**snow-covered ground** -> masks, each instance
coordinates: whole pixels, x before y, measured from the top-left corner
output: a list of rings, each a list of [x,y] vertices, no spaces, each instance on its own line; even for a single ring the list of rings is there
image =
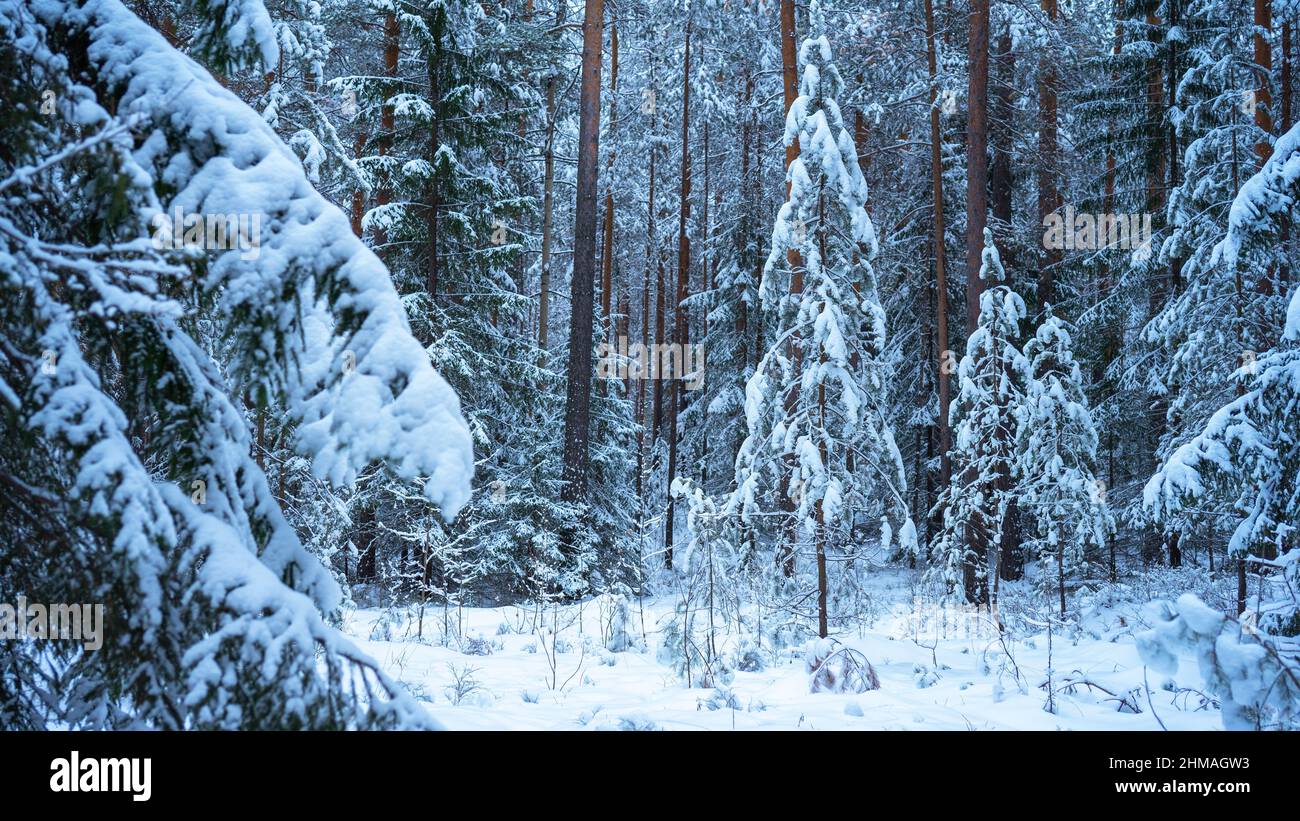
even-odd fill
[[[1186,657],[1173,680],[1145,670],[1134,647],[1133,631],[1142,629],[1141,590],[1117,606],[1087,606],[1070,636],[1053,635],[1050,664],[1057,712],[1046,712],[1049,648],[1046,630],[1000,641],[993,631],[949,626],[946,638],[928,616],[916,613],[904,570],[877,573],[871,596],[883,604],[873,624],[836,639],[866,655],[879,675],[880,689],[856,694],[811,693],[802,651],[793,647],[771,655],[762,671],[740,672],[724,690],[685,687],[671,667],[657,660],[661,634],[657,624],[673,609],[674,597],[664,596],[644,601],[645,648],[610,654],[601,643],[602,604],[599,600],[542,609],[511,607],[425,610],[421,639],[414,610],[359,609],[349,612],[344,628],[449,729],[708,729],[1153,730],[1222,729],[1218,708],[1204,705],[1195,660]],[[557,624],[560,648],[552,670],[549,637],[531,631],[540,618],[547,628]],[[640,635],[640,615],[633,601],[634,625]]]

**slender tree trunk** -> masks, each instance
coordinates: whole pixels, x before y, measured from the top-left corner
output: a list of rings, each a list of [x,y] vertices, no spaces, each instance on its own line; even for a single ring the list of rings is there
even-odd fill
[[[993,66],[995,81],[991,104],[989,135],[992,156],[990,170],[990,206],[994,235],[1003,247],[1002,261],[1010,282],[1014,283],[1014,247],[1010,241],[1013,234],[1013,191],[1012,168],[1013,122],[1014,112],[1012,95],[1016,68],[1009,23],[1000,34]]]
[[[546,79],[546,128],[544,152],[543,197],[543,219],[541,245],[538,321],[538,346],[544,354],[548,347],[551,276],[551,250],[553,230],[554,198],[554,148],[556,124],[556,94],[558,78],[553,73]],[[566,18],[568,5],[565,1],[557,4],[556,28],[562,26]]]
[[[689,339],[689,314],[686,304],[690,290],[690,248],[687,227],[690,215],[691,169],[689,146],[690,98],[690,45],[693,21],[688,18],[684,39],[684,57],[682,79],[682,112],[677,279],[674,307],[675,326],[673,344],[683,352],[680,361],[684,367]],[[668,496],[665,524],[665,566],[671,569],[674,545],[675,501],[671,488],[676,475],[679,413],[685,402],[685,381],[682,373],[674,372],[670,389],[669,413],[667,426],[668,448],[667,480]]]
[[[1272,24],[1272,0],[1254,0],[1254,33],[1253,40],[1254,62],[1257,66],[1256,75],[1259,81],[1255,94],[1254,119],[1255,124],[1264,134],[1256,145],[1257,160],[1261,167],[1272,153],[1272,145],[1268,137],[1273,130],[1270,82],[1272,67],[1271,40]]]
[[[1289,131],[1294,123],[1292,112],[1292,79],[1291,42],[1292,32],[1290,18],[1282,23],[1281,46],[1282,53],[1281,84],[1281,122],[1279,133],[1284,134]]]
[[[942,136],[938,95],[936,34],[933,0],[925,0],[927,58],[929,85],[930,168],[933,221],[933,241],[936,307],[936,362],[939,405],[938,432],[938,445],[941,456],[940,483],[945,489],[951,482],[951,435],[949,419],[949,410],[951,402],[951,374],[953,355],[950,348],[948,325],[948,294],[946,260],[946,235],[942,167]]]
[[[1015,61],[1010,24],[1000,34],[995,64],[997,75],[989,130],[993,157],[990,172],[991,211],[995,236],[1001,235],[1003,247],[1002,260],[1010,282],[1014,288],[1015,262],[1013,254],[1013,189],[1011,152],[1014,131],[1012,90],[1015,79]],[[998,550],[997,566],[1000,579],[1017,580],[1021,574],[1020,538],[1018,508],[1013,494],[1003,518]],[[1004,493],[1011,491],[1012,479],[1009,466],[1004,466],[998,478],[999,489]],[[999,436],[1006,439],[1011,434],[999,432]]]
[[[1153,60],[1148,70],[1146,113],[1147,123],[1154,134],[1159,134],[1164,110],[1164,95],[1163,76],[1160,63]],[[1163,214],[1166,193],[1164,176],[1167,152],[1158,152],[1148,170],[1146,185],[1147,210],[1155,214]],[[1148,264],[1148,319],[1154,318],[1162,308],[1166,294],[1167,278],[1158,264]],[[1163,434],[1165,419],[1165,407],[1159,397],[1150,397],[1147,451],[1154,461],[1157,447]],[[1143,539],[1143,561],[1160,561],[1164,534],[1150,528]],[[1152,32],[1149,36],[1154,43],[1159,38],[1160,18],[1154,14],[1147,14],[1146,22]]]
[[[606,324],[606,338],[610,339],[613,331],[611,311],[613,286],[612,271],[613,267],[614,221],[615,208],[613,192],[615,186],[614,171],[616,152],[614,139],[617,127],[618,38],[617,26],[611,24],[610,53],[610,122],[609,133],[611,145],[607,161],[607,174],[606,193],[604,205],[604,224],[601,267],[602,271],[601,289],[602,311],[603,320]]]
[[[984,290],[984,284],[980,277],[981,257],[984,243],[983,232],[987,225],[988,143],[989,0],[972,0],[969,20],[968,47],[969,80],[968,85],[967,145],[966,322],[968,336],[977,327],[980,297]],[[981,572],[987,572],[990,539],[988,510],[966,525],[967,558],[963,562],[963,582],[967,600],[977,604],[985,604],[988,600],[988,579],[980,579]]]
[[[389,11],[384,18],[383,35],[385,76],[395,83],[398,75],[399,43],[399,24],[395,13]],[[392,140],[395,129],[395,107],[388,101],[397,90],[390,86],[386,92],[385,104],[381,107],[381,125],[378,146],[378,154],[382,157],[391,154]],[[385,169],[380,172],[380,183],[376,198],[379,207],[391,203],[392,191],[391,174]],[[387,244],[387,232],[381,228],[375,232],[375,241],[377,248]]]
[[[983,235],[988,215],[988,104],[989,46],[989,0],[972,0],[969,22],[968,47],[969,73],[967,103],[967,171],[966,290],[967,294],[966,327],[968,335],[976,329],[979,313],[979,297],[985,288],[979,274],[984,241]]]
[[[589,461],[590,396],[592,383],[592,345],[597,215],[596,210],[603,28],[603,0],[586,0],[584,21],[579,118],[579,143],[575,216],[573,271],[571,279],[571,322],[568,353],[564,445],[564,487],[562,496],[567,502],[585,499]]]
[[[780,43],[781,47],[784,109],[787,114],[798,95],[794,0],[780,0]],[[794,519],[795,502],[792,494],[796,459],[793,453],[788,453],[783,457],[784,467],[779,493],[782,510],[787,514],[779,557],[783,572],[788,577],[793,576],[795,568],[795,554],[794,544],[797,532]],[[791,270],[790,294],[797,301],[803,289],[803,262],[797,250],[790,249],[786,257]],[[791,362],[791,372],[796,374],[801,371],[802,341],[798,332],[791,334],[788,346],[788,356]],[[798,381],[791,385],[784,400],[784,408],[787,418],[793,416],[798,401]],[[792,141],[785,149],[785,167],[788,174],[791,165],[798,156],[799,148],[797,141]],[[787,177],[786,196],[788,200],[791,186]]]
[[[1039,87],[1039,118],[1038,214],[1039,224],[1043,225],[1048,215],[1057,211],[1061,206],[1061,197],[1058,186],[1059,158],[1058,131],[1058,83],[1055,62],[1057,51],[1049,47],[1044,53],[1040,64]],[[1038,273],[1037,294],[1039,315],[1053,299],[1054,274],[1062,259],[1062,249],[1049,247],[1042,256]],[[1041,8],[1048,21],[1054,37],[1058,18],[1057,0],[1041,0]]]
[[[437,297],[439,273],[438,261],[439,247],[439,211],[440,205],[437,178],[431,176],[429,180],[428,201],[426,212],[426,228],[428,247],[426,286],[431,302],[436,302]],[[430,89],[430,100],[435,112],[430,125],[429,142],[430,162],[436,156],[440,146],[439,135],[438,101],[440,100],[440,89],[434,61],[430,58],[428,70]]]
[[[362,223],[365,210],[366,190],[362,185],[357,185],[352,194],[350,220],[352,232],[358,237],[362,237],[363,232]],[[354,146],[354,156],[361,156],[368,136],[363,130],[357,134]]]

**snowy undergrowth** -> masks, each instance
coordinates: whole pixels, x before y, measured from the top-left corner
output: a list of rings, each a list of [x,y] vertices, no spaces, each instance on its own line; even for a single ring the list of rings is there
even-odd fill
[[[1151,596],[1188,588],[1192,571],[1163,571],[1142,582],[1096,585],[1073,593],[1071,621],[1033,622],[1031,600],[1038,595],[1030,579],[1001,589],[1008,632],[1001,638],[982,621],[916,604],[911,572],[890,569],[873,574],[867,590],[878,603],[876,619],[831,638],[870,661],[881,687],[862,693],[812,693],[802,644],[774,648],[766,637],[746,664],[736,664],[726,685],[688,688],[660,652],[677,600],[670,595],[629,604],[631,648],[621,653],[608,651],[612,606],[608,597],[558,606],[426,609],[421,630],[416,609],[361,609],[348,614],[345,630],[442,723],[453,729],[767,729],[1098,730],[1221,729],[1218,705],[1205,694],[1194,658],[1187,656],[1174,676],[1161,675],[1142,666],[1134,636],[1151,626],[1142,612]],[[734,634],[723,639],[729,650],[741,645]]]

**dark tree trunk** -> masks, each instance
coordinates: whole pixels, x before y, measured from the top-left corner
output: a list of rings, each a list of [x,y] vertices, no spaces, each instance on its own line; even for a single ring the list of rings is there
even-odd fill
[[[983,231],[987,225],[988,143],[989,0],[972,0],[968,38],[967,157],[966,306],[966,323],[968,336],[976,328],[979,314],[979,300],[985,286],[979,275],[984,242]],[[967,525],[965,537],[967,557],[963,564],[963,583],[967,600],[979,604],[988,603],[988,580],[979,577],[987,569],[990,538],[987,523],[990,516],[980,515]]]
[[[927,60],[930,91],[929,95],[930,159],[931,193],[933,217],[933,251],[934,257],[936,314],[935,345],[939,407],[938,432],[938,447],[941,459],[940,484],[945,489],[951,482],[951,434],[949,420],[949,410],[951,402],[951,373],[954,364],[949,342],[946,237],[941,148],[942,136],[938,95],[938,76],[935,24],[933,0],[925,0]]]
[[[690,213],[691,173],[689,146],[690,96],[690,42],[693,22],[688,18],[684,39],[684,56],[682,80],[682,109],[677,279],[674,306],[675,329],[672,343],[684,352],[680,360],[684,367],[687,358],[685,353],[689,340],[689,313],[685,302],[689,298],[690,250],[687,228]],[[674,372],[670,390],[669,413],[667,426],[668,446],[667,483],[668,494],[665,522],[665,566],[671,570],[674,550],[675,500],[671,488],[676,476],[679,414],[685,402],[685,381],[682,373]]]
[[[562,496],[567,502],[585,499],[589,467],[590,397],[592,382],[592,346],[597,215],[597,184],[603,27],[603,0],[586,0],[583,39],[579,120],[579,143],[575,216],[573,271],[571,281],[572,317],[569,338],[564,443],[564,484]]]

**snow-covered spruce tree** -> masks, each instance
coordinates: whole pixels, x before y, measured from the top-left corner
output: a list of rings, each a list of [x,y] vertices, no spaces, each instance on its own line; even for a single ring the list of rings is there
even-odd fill
[[[1300,444],[1296,421],[1300,403],[1300,292],[1293,290],[1280,341],[1262,357],[1237,371],[1243,392],[1215,412],[1197,435],[1177,448],[1145,486],[1144,505],[1159,522],[1181,514],[1217,490],[1227,495],[1239,520],[1229,542],[1229,555],[1240,560],[1250,556],[1270,558],[1293,548],[1296,530],[1300,525]],[[1275,151],[1264,167],[1245,183],[1229,211],[1227,235],[1214,247],[1209,265],[1258,272],[1261,261],[1271,262],[1281,225],[1291,223],[1300,181],[1300,128],[1294,128],[1278,140]]]
[[[1182,182],[1169,193],[1168,216],[1169,234],[1161,247],[1161,262],[1177,272],[1168,300],[1142,331],[1141,340],[1152,352],[1145,365],[1162,386],[1167,410],[1156,455],[1161,462],[1202,429],[1211,415],[1239,392],[1233,373],[1273,345],[1280,333],[1286,310],[1286,286],[1273,281],[1286,266],[1282,243],[1254,256],[1250,268],[1215,265],[1213,251],[1226,232],[1229,207],[1244,178],[1256,165],[1255,145],[1270,138],[1254,123],[1254,90],[1259,79],[1250,58],[1252,30],[1242,14],[1231,14],[1220,0],[1200,0],[1191,4],[1184,19],[1190,64],[1179,83],[1176,120],[1179,136],[1188,142],[1182,165]],[[1206,516],[1222,516],[1232,500],[1206,496],[1195,511],[1163,520],[1168,532],[1192,535]],[[1170,535],[1172,560],[1178,561],[1182,551]]]
[[[957,393],[950,408],[950,422],[953,433],[951,484],[942,491],[935,507],[942,513],[942,526],[931,546],[932,567],[952,599],[982,605],[990,602],[989,577],[995,577],[1008,505],[1016,493],[1013,482],[1017,453],[1016,444],[1017,414],[1025,397],[1029,374],[1029,365],[1016,343],[1026,307],[1020,296],[1004,283],[1004,271],[990,230],[985,230],[980,277],[989,285],[980,296],[980,310],[976,328],[968,338],[966,352],[957,369]]]
[[[827,635],[828,553],[847,549],[857,520],[873,510],[895,520],[883,527],[884,534],[897,533],[906,547],[916,535],[907,511],[903,464],[887,419],[891,365],[886,356],[886,321],[870,260],[876,249],[876,234],[864,207],[869,193],[835,98],[843,83],[832,59],[819,3],[810,5],[810,34],[800,47],[801,92],[787,113],[785,143],[798,142],[799,155],[788,168],[789,196],[778,213],[759,293],[775,331],[773,346],[766,352],[746,387],[746,437],[736,461],[736,488],[727,506],[756,528],[763,518],[769,539],[779,540],[778,557],[798,555],[800,545],[811,546],[815,555],[819,635]]]
[[[1079,574],[1088,559],[1095,560],[1115,526],[1106,504],[1105,488],[1096,471],[1097,434],[1087,402],[1080,367],[1073,357],[1071,336],[1064,322],[1053,314],[1050,305],[1046,309],[1046,317],[1024,349],[1030,377],[1017,420],[1015,478],[1019,507],[1028,511],[1034,526],[1024,542],[1029,554],[1038,556],[1042,590],[1056,592],[1061,617],[1066,612],[1066,578]]]
[[[375,461],[422,483],[423,496],[450,517],[467,501],[473,468],[470,439],[454,394],[414,340],[384,267],[348,230],[347,219],[311,189],[296,158],[260,118],[115,0],[32,4],[0,2],[0,84],[12,108],[1,124],[0,186],[1,393],[0,532],[8,551],[0,572],[0,599],[107,604],[104,647],[90,652],[71,642],[0,642],[0,710],[8,727],[291,728],[429,726],[432,720],[388,677],[330,626],[341,592],[287,524],[250,450],[250,435],[236,397],[250,394],[296,423],[294,444],[321,480],[343,485]],[[246,1],[209,29],[229,60],[275,53],[275,41],[255,37],[266,10]],[[167,220],[176,210],[215,219],[244,215],[236,240],[200,223],[176,244]],[[225,344],[219,364],[195,340],[198,326],[210,323]]]
[[[1293,289],[1281,340],[1253,366],[1239,371],[1243,392],[1214,413],[1199,434],[1176,449],[1146,485],[1142,501],[1157,522],[1180,515],[1215,491],[1233,500],[1232,509],[1239,518],[1227,550],[1243,569],[1248,561],[1260,572],[1262,588],[1252,630],[1246,631],[1233,619],[1211,610],[1191,594],[1161,604],[1163,619],[1139,645],[1148,664],[1172,672],[1175,652],[1191,648],[1198,654],[1202,676],[1222,702],[1224,725],[1230,728],[1296,728],[1300,698],[1300,657],[1294,636],[1300,635],[1300,602],[1296,599],[1297,563],[1294,537],[1300,525],[1300,454],[1300,292]],[[1210,265],[1256,271],[1260,260],[1271,260],[1281,225],[1291,223],[1300,183],[1300,126],[1278,139],[1272,157],[1242,187],[1229,211],[1227,235],[1213,250]],[[1244,573],[1239,577],[1238,610],[1245,608]]]

